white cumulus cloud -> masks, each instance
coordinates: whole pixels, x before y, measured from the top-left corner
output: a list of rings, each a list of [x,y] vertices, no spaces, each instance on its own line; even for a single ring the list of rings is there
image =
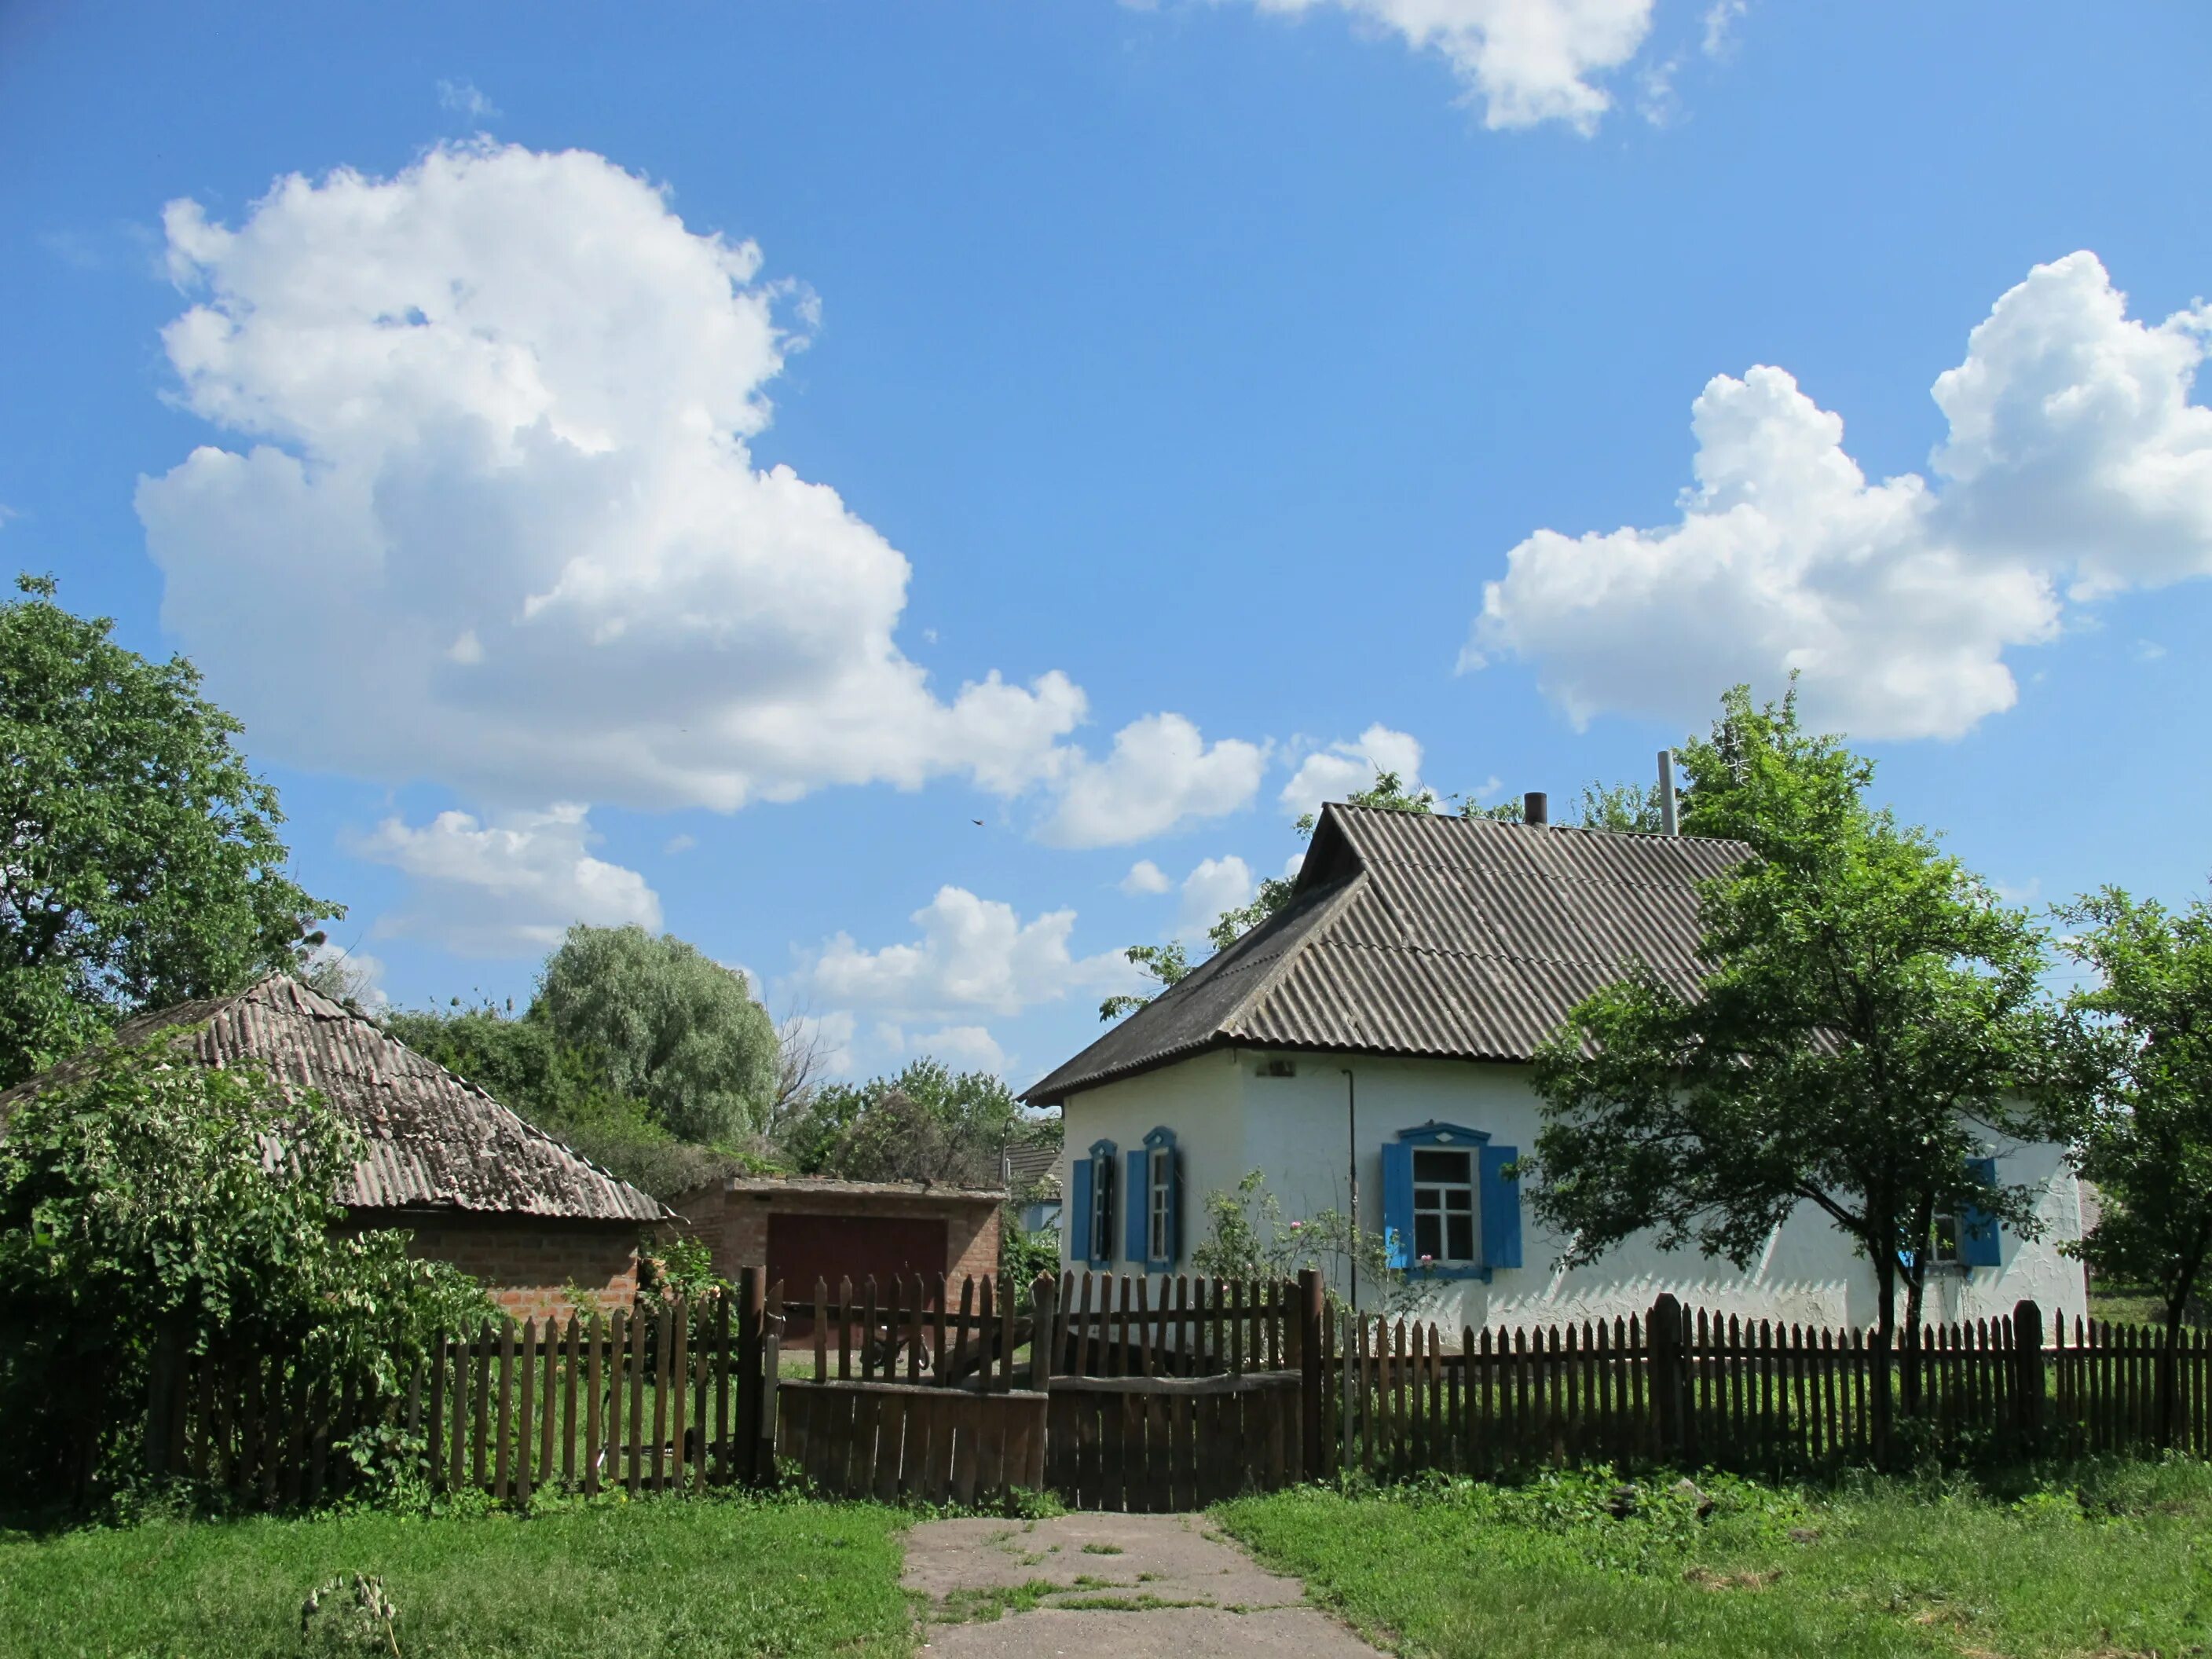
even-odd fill
[[[1730,682],[1771,689],[1796,670],[1809,714],[1863,738],[1956,737],[2017,699],[2007,651],[2056,637],[2069,599],[2212,574],[2212,411],[2188,400],[2212,320],[2202,305],[2154,325],[2135,321],[2095,256],[2083,252],[2034,270],[1971,334],[1964,362],[1939,377],[1933,392],[1950,425],[1930,471],[1870,483],[1844,447],[1844,425],[1776,367],[1713,379],[1693,404],[1694,477],[1676,525],[1573,537],[1543,529],[1509,551],[1506,576],[1488,584],[1462,666],[1510,654],[1534,662],[1545,689],[1578,723],[1610,709],[1695,720]]]
[[[1376,723],[1367,728],[1355,743],[1337,742],[1305,757],[1277,798],[1285,811],[1294,818],[1316,812],[1325,801],[1340,800],[1371,787],[1381,772],[1395,773],[1407,790],[1419,789],[1422,745],[1411,736]]]
[[[1068,948],[1077,915],[1073,909],[1054,910],[1024,922],[1011,905],[948,884],[909,919],[921,928],[920,939],[874,950],[861,948],[848,933],[838,933],[804,963],[798,976],[806,995],[819,1005],[842,1009],[866,1009],[909,1024],[980,1012],[1011,1015],[1076,990],[1109,991],[1128,988],[1140,977],[1118,950],[1079,959]]]
[[[488,822],[459,811],[443,812],[419,828],[394,817],[349,844],[357,855],[398,868],[411,878],[410,896],[399,908],[379,919],[376,934],[420,938],[468,957],[511,957],[534,954],[556,945],[569,924],[661,926],[659,898],[638,872],[595,858],[588,849],[598,841],[582,806],[557,805],[544,811],[507,814]]]
[[[978,1024],[944,1027],[915,1036],[911,1040],[915,1051],[934,1057],[955,1071],[979,1071],[1003,1076],[1008,1061],[1006,1053],[987,1028]]]
[[[1367,27],[1395,33],[1412,49],[1434,51],[1447,62],[1482,109],[1484,122],[1492,129],[1522,128],[1556,119],[1585,133],[1593,131],[1613,101],[1599,81],[1634,58],[1650,32],[1654,0],[1252,0],[1261,12],[1297,15],[1333,4]]]
[[[1169,878],[1153,860],[1140,860],[1132,866],[1119,884],[1121,891],[1129,896],[1158,895],[1169,891],[1173,884]]]
[[[181,404],[229,436],[138,487],[137,507],[166,584],[162,615],[271,757],[393,781],[434,776],[477,799],[732,807],[841,781],[916,784],[951,773],[1006,793],[1039,784],[1073,758],[1056,744],[1085,714],[1084,694],[1057,672],[1018,687],[990,673],[943,697],[894,641],[911,573],[908,560],[826,485],[753,464],[746,444],[770,419],[766,389],[797,344],[755,245],[688,228],[659,191],[598,155],[477,144],[439,148],[396,177],[284,178],[233,229],[181,200],[165,214],[171,272],[198,300],[163,332]],[[300,667],[312,657],[316,693],[298,695]]]
[[[1205,859],[1192,870],[1181,884],[1176,937],[1186,939],[1202,938],[1223,911],[1244,905],[1252,899],[1257,887],[1251,869],[1240,856]]]
[[[1144,717],[1121,729],[1104,760],[1073,759],[1064,771],[1061,799],[1041,831],[1043,839],[1058,845],[1083,848],[1124,844],[1161,834],[1190,821],[1220,817],[1246,806],[1256,793],[1266,763],[1266,749],[1234,738],[1206,744],[1198,727],[1180,714],[1161,714]]]

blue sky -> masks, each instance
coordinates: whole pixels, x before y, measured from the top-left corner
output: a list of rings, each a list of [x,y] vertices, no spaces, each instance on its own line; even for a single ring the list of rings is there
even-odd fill
[[[0,558],[46,571],[140,650],[191,654],[284,797],[301,878],[351,908],[336,929],[398,1001],[526,995],[545,939],[574,918],[658,924],[758,975],[778,1012],[804,1008],[863,1073],[929,1048],[1030,1080],[1090,1037],[1125,944],[1161,937],[1295,853],[1294,807],[1414,754],[1432,786],[1502,793],[1637,777],[1739,677],[1773,690],[1796,663],[1814,712],[1879,756],[1884,793],[2002,884],[2040,903],[2107,880],[2174,898],[2202,891],[2209,866],[2212,420],[2191,379],[2212,329],[2212,221],[2192,180],[2211,135],[2212,14],[2185,5],[1789,7],[1613,0],[894,6],[154,7],[0,5]]]

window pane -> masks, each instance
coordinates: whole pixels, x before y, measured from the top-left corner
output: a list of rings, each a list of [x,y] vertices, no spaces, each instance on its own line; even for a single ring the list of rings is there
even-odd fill
[[[1441,1220],[1434,1215],[1416,1215],[1414,1227],[1414,1255],[1437,1258],[1443,1255],[1441,1242]]]
[[[1468,1152],[1432,1150],[1416,1150],[1413,1155],[1413,1172],[1417,1181],[1447,1182],[1466,1182],[1471,1179],[1470,1156]]]
[[[1445,1194],[1445,1208],[1456,1212],[1468,1212],[1473,1209],[1473,1194],[1471,1189],[1465,1188],[1455,1188],[1447,1191]]]
[[[1434,1210],[1442,1207],[1439,1189],[1432,1188],[1416,1188],[1414,1200],[1416,1209]]]
[[[1953,1216],[1942,1216],[1936,1218],[1934,1256],[1937,1261],[1948,1261],[1958,1260],[1959,1253],[1959,1229],[1956,1218]]]
[[[1473,1215],[1453,1214],[1449,1219],[1449,1259],[1457,1261],[1473,1261],[1475,1258]]]

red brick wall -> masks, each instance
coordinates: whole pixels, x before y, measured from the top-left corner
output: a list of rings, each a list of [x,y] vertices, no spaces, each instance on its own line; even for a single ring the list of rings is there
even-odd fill
[[[634,1224],[567,1223],[530,1218],[438,1215],[356,1218],[362,1226],[393,1225],[411,1231],[410,1255],[448,1262],[483,1282],[494,1302],[517,1321],[558,1316],[595,1308],[603,1313],[630,1305],[636,1293],[639,1227]],[[580,1305],[570,1291],[573,1285],[586,1297]]]
[[[949,1278],[994,1274],[999,1267],[1000,1213],[996,1201],[898,1194],[729,1191],[717,1188],[699,1190],[672,1201],[672,1207],[686,1220],[679,1230],[708,1244],[717,1272],[733,1279],[739,1267],[767,1264],[769,1217],[776,1212],[940,1219],[947,1231],[944,1270]]]

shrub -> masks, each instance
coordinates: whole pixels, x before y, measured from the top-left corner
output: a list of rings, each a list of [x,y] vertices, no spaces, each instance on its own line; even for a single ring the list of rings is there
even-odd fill
[[[362,1152],[357,1134],[313,1091],[289,1097],[256,1067],[210,1068],[179,1050],[175,1030],[136,1048],[105,1044],[87,1054],[71,1079],[20,1105],[0,1140],[0,1470],[27,1492],[83,1498],[125,1482],[134,1468],[155,1354],[219,1356],[275,1352],[385,1394],[398,1389],[401,1370],[438,1333],[480,1322],[490,1310],[474,1282],[447,1266],[410,1258],[404,1232],[332,1231],[345,1217],[333,1195]]]

